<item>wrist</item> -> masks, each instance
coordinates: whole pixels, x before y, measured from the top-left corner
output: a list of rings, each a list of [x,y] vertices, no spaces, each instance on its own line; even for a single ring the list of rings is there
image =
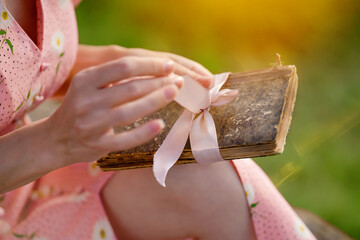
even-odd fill
[[[36,123],[40,133],[39,136],[39,146],[42,146],[41,149],[40,159],[39,160],[42,166],[44,166],[44,171],[49,172],[62,167],[72,164],[66,153],[65,141],[61,142],[56,136],[52,122],[50,118],[46,118],[38,121]]]

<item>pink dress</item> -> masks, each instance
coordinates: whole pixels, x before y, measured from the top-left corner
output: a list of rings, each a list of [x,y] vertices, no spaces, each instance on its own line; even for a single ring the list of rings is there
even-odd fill
[[[79,1],[61,0],[37,0],[38,40],[35,44],[21,28],[0,0],[0,124],[0,136],[26,124],[28,120],[26,114],[48,97],[55,93],[64,82],[72,69],[76,57],[78,42],[78,35],[74,5]],[[54,171],[34,182],[0,196],[0,239],[116,239],[104,210],[99,193],[106,182],[114,174],[101,172],[93,163],[80,163]]]
[[[78,42],[76,21],[74,6],[79,1],[63,0],[37,0],[38,40],[35,44],[21,28],[0,0],[0,132],[1,136],[25,124],[28,120],[26,114],[48,97],[52,95],[63,83],[69,74],[75,60]],[[52,172],[29,184],[7,193],[0,195],[0,239],[31,239],[35,240],[58,239],[74,240],[97,239],[117,239],[104,209],[100,196],[101,190],[113,174],[101,172],[93,163],[79,163]],[[258,166],[250,159],[232,161],[235,170],[238,174],[246,194],[257,239],[315,239],[311,233],[285,200]],[[234,236],[235,240],[242,236]]]

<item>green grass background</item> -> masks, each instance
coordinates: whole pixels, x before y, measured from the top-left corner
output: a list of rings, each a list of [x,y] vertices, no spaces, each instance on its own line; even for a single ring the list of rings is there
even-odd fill
[[[310,11],[314,4],[309,1],[299,6],[298,12],[291,12],[291,7],[297,8],[297,3],[278,9],[275,0],[270,6],[262,7],[262,2],[258,0],[259,9],[256,5],[248,6],[242,1],[200,1],[179,1],[147,0],[137,1],[109,0],[105,1],[85,0],[77,9],[80,38],[81,43],[94,45],[115,44],[127,47],[137,47],[176,53],[198,61],[214,73],[228,71],[234,72],[269,67],[270,63],[275,62],[275,53],[279,51],[285,64],[294,64],[298,67],[299,86],[295,110],[284,153],[280,155],[256,159],[257,163],[264,169],[285,197],[292,205],[305,208],[317,214],[355,238],[360,240],[360,55],[360,9],[357,1],[346,1],[323,5],[330,8],[319,7],[312,16]],[[240,13],[250,20],[240,19]],[[247,12],[246,7],[253,7]]]

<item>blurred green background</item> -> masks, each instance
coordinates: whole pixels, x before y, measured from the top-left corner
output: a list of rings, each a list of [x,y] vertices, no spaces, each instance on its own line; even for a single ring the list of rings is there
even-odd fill
[[[280,53],[284,64],[294,64],[298,67],[299,87],[295,110],[285,150],[282,155],[256,159],[257,163],[264,169],[285,197],[292,205],[305,208],[317,214],[355,238],[360,239],[360,53],[360,0],[318,0],[314,1],[266,0],[247,1],[243,0],[184,0],[180,1],[158,0],[141,0],[136,1],[112,0],[102,1],[84,0],[77,9],[80,43],[97,45],[116,44],[127,47],[136,47],[176,53],[200,62],[211,71],[215,73],[226,71],[236,72],[268,67],[276,61],[275,53]]]

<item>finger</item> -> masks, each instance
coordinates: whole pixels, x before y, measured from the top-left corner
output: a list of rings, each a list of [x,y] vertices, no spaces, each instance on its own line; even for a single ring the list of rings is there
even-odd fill
[[[110,119],[110,126],[128,125],[160,109],[165,106],[173,100],[178,92],[178,88],[173,85],[169,85],[153,92],[146,96],[142,98],[137,100],[120,106],[116,108],[111,112]]]
[[[160,109],[165,106],[172,101],[175,97],[178,91],[177,87],[173,85],[169,85],[155,91],[144,97],[139,99],[122,105],[112,109],[99,111],[103,114],[100,122],[98,118],[94,118],[92,114],[82,120],[80,125],[84,128],[88,129],[95,133],[96,132],[100,132],[114,126],[127,125],[131,124],[144,117]]]
[[[212,73],[199,63],[184,57],[174,54],[170,53],[166,53],[151,51],[150,50],[134,48],[135,49],[130,49],[127,51],[129,55],[138,56],[163,56],[167,58],[171,59],[180,65],[182,65],[191,71],[192,71],[202,76],[212,76]]]
[[[107,85],[118,81],[124,79],[131,77],[148,75],[155,76],[161,76],[170,74],[174,69],[174,62],[170,60],[164,58],[146,57],[124,57],[114,61],[108,62],[99,66],[89,68],[79,73],[78,75],[86,80],[86,84],[99,88],[103,87]]]
[[[182,87],[184,80],[182,77],[173,74],[165,77],[146,79],[134,80],[123,83],[118,84],[108,88],[101,89],[99,92],[100,96],[99,106],[107,108],[111,108],[124,103],[129,102],[144,96],[152,92],[165,86],[173,84],[180,88]]]
[[[210,76],[203,76],[181,65],[177,63],[175,63],[175,70],[174,72],[179,75],[188,76],[196,80],[202,85],[206,88],[209,88],[212,84],[212,79],[213,79],[212,75]]]
[[[206,76],[212,76],[212,73],[203,66],[197,62],[181,56],[175,54],[167,53],[167,56],[171,59],[180,64],[184,66],[190,70],[199,74],[199,75]]]
[[[158,135],[165,126],[163,120],[158,119],[149,122],[139,127],[129,131],[114,135],[111,134],[100,137],[98,144],[100,148],[109,149],[109,151],[119,151],[126,150],[144,143],[152,139]]]
[[[126,52],[130,55],[135,56],[163,56],[172,59],[175,63],[176,67],[175,73],[179,75],[187,75],[199,81],[204,87],[209,88],[212,84],[213,80],[212,73],[200,64],[194,61],[178,55],[169,53],[164,53],[151,51],[143,49],[139,49],[135,48],[136,49],[130,49]]]

